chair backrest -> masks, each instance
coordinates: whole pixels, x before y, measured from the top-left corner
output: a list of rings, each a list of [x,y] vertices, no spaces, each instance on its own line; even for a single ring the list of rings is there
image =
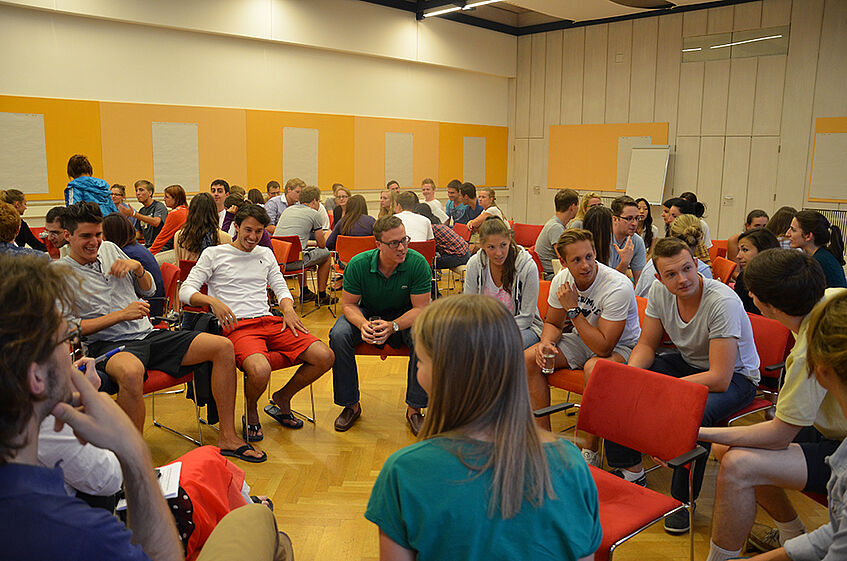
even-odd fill
[[[271,237],[271,242],[274,255],[278,264],[283,265],[287,263],[290,252],[292,246],[290,242],[284,241],[280,239]]]
[[[642,297],[636,296],[638,311],[639,323],[643,328],[644,321],[645,316],[646,318],[646,309],[648,301],[647,299]]]
[[[168,262],[163,262],[160,266],[162,276],[167,307],[169,309],[176,309],[177,287],[180,275],[180,268],[173,264]]]
[[[535,225],[518,223],[514,223],[513,227],[515,242],[519,245],[526,247],[530,247],[535,245],[538,236],[543,228],[543,225]]]
[[[732,274],[737,267],[737,263],[728,260],[723,257],[718,256],[712,260],[712,265],[714,276],[726,284],[730,283]]]
[[[467,243],[471,237],[471,233],[468,227],[464,224],[456,222],[453,226],[453,230],[463,238]]]
[[[191,270],[196,263],[196,261],[192,260],[185,260],[181,259],[179,262],[179,281],[184,282],[188,276]]]
[[[596,363],[583,393],[577,425],[577,429],[599,436],[664,460],[672,459],[691,450],[695,447],[708,393],[707,386],[602,359]]]
[[[760,361],[760,372],[762,377],[779,378],[781,369],[771,370],[766,370],[766,367],[776,365],[783,362],[790,352],[794,344],[794,338],[790,330],[777,321],[755,314],[748,314],[751,322],[755,344]]]
[[[302,251],[301,241],[299,236],[295,235],[288,235],[286,236],[276,236],[272,237],[272,243],[274,238],[275,239],[286,242],[291,244],[287,259],[284,263],[289,263],[298,261],[301,259],[300,255]]]
[[[412,249],[422,254],[430,265],[434,270],[436,251],[435,239],[430,240],[419,242],[410,242],[409,249]]]
[[[374,249],[377,247],[374,235],[368,236],[350,236],[338,235],[336,239],[336,249],[340,261],[347,263],[356,255],[365,251]]]
[[[540,257],[534,249],[534,247],[526,248],[536,265],[539,275],[539,279],[543,279],[544,275],[543,266],[541,262]]]
[[[546,317],[549,306],[548,301],[551,281],[541,280],[539,282],[539,291],[537,308],[543,321]]]

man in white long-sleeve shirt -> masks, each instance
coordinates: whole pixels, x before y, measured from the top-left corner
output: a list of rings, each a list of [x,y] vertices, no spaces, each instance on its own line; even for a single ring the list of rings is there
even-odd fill
[[[303,423],[291,414],[290,400],[296,393],[316,380],[332,366],[335,356],[328,346],[309,333],[294,310],[292,297],[272,251],[257,244],[270,221],[266,211],[259,205],[245,205],[235,215],[237,237],[233,243],[206,248],[180,289],[180,300],[195,306],[208,306],[218,319],[224,334],[231,340],[235,348],[236,363],[246,374],[245,395],[248,416],[243,422],[243,430],[247,441],[260,441],[263,437],[257,410],[257,401],[267,386],[271,371],[302,363],[287,384],[272,395],[272,404],[264,408],[266,413],[287,428],[301,428]],[[273,316],[268,305],[266,289],[270,285],[280,304],[284,317]],[[199,292],[204,283],[208,288],[208,295]]]

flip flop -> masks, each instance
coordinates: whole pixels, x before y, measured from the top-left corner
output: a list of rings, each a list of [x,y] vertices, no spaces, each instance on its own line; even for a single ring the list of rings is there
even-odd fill
[[[253,503],[260,504],[265,504],[273,513],[274,507],[273,503],[270,498],[266,497],[263,499],[258,496],[250,496]]]
[[[248,435],[248,431],[258,432],[262,430],[261,423],[253,424],[247,424],[246,419],[243,415],[242,417],[242,423],[243,427],[242,432],[243,439],[248,442],[258,442],[263,440],[264,435],[260,434]]]
[[[264,451],[260,457],[255,457],[246,455],[245,452],[249,450],[255,451],[255,448],[249,444],[245,444],[234,450],[228,449],[221,449],[220,452],[221,456],[236,458],[251,463],[264,463],[267,459],[267,455]]]
[[[278,406],[272,404],[264,407],[264,412],[276,420],[281,425],[286,428],[293,429],[298,429],[302,428],[304,424],[302,420],[298,419],[291,413],[283,413]]]

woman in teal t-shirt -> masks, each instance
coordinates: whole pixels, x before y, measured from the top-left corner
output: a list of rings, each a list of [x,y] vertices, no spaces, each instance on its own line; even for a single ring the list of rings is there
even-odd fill
[[[419,442],[393,453],[385,463],[374,486],[365,516],[380,528],[380,559],[461,560],[531,559],[568,560],[591,559],[602,538],[596,487],[579,450],[572,444],[536,427],[532,420],[520,333],[512,315],[495,298],[479,295],[458,295],[438,300],[428,306],[415,322],[414,331],[419,381],[429,395],[429,407]]]
[[[831,225],[825,216],[818,211],[804,210],[797,213],[793,219],[787,233],[792,248],[801,249],[814,258],[819,262],[825,275],[827,288],[840,287],[847,288],[847,281],[843,267],[845,263],[843,255],[844,249],[841,231],[836,225]]]

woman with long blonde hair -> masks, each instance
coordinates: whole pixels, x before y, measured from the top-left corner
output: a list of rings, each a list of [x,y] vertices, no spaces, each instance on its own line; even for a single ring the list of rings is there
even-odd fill
[[[599,194],[591,192],[584,195],[581,200],[578,208],[577,215],[568,223],[567,228],[583,228],[583,221],[588,210],[596,206],[602,206],[602,200]]]
[[[429,395],[429,405],[419,442],[392,454],[384,465],[373,489],[365,516],[380,527],[380,559],[459,560],[471,561],[487,559],[591,560],[602,539],[596,487],[579,450],[573,444],[536,427],[532,420],[520,334],[511,313],[495,299],[479,295],[458,295],[440,299],[426,307],[414,324],[415,350],[419,362],[418,379]]]
[[[380,199],[380,205],[378,218],[395,214],[395,212],[397,205],[397,192],[392,190],[386,190],[381,192]]]

